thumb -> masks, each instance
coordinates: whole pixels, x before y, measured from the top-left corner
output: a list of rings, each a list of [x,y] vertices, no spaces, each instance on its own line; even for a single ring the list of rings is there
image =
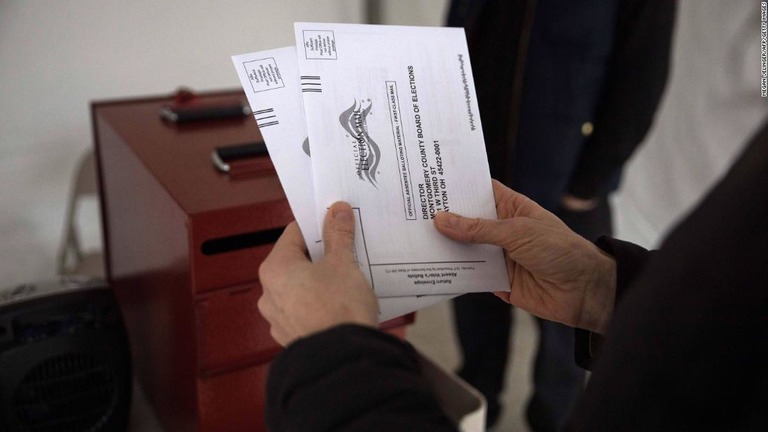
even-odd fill
[[[355,262],[354,249],[355,222],[353,211],[350,205],[345,202],[335,202],[329,209],[326,215],[323,228],[324,250],[325,256],[338,258]]]
[[[463,217],[450,212],[440,212],[435,214],[434,222],[437,229],[440,233],[453,240],[464,243],[473,243],[490,244],[502,247],[508,250],[512,249],[515,238],[514,231],[515,219],[507,219],[495,220]]]

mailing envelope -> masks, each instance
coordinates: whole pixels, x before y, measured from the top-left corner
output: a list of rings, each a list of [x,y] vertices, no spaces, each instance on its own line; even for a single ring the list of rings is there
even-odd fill
[[[315,202],[310,153],[305,124],[302,98],[299,89],[299,78],[295,47],[289,47],[233,56],[232,60],[254,116],[262,135],[294,216],[298,223],[312,259],[317,261],[322,255],[322,237]]]
[[[295,46],[234,56],[232,60],[273,162],[312,259],[317,261],[324,254],[314,197],[313,177],[299,81],[298,66]],[[415,311],[449,299],[455,295],[435,295],[431,296],[408,296],[379,299],[379,321],[383,321]]]
[[[419,294],[453,294],[477,291],[501,291],[510,289],[502,250],[495,246],[457,244],[435,231],[432,220],[436,212],[449,210],[467,216],[496,219],[496,212],[471,68],[463,29],[311,23],[295,23],[299,75],[309,141],[318,220],[334,201],[345,200],[353,206],[357,224],[355,248],[358,262],[379,297],[395,297]]]

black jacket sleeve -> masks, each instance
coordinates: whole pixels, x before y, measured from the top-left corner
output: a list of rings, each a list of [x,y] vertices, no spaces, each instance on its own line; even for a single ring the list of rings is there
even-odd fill
[[[266,420],[271,432],[376,431],[455,431],[456,428],[440,408],[430,386],[421,373],[417,354],[410,345],[394,337],[370,328],[352,325],[342,325],[300,340],[292,344],[273,361],[267,383]]]
[[[588,199],[608,193],[613,179],[617,179],[623,166],[648,132],[665,87],[669,70],[671,45],[676,7],[676,2],[672,0],[626,0],[620,5],[616,40],[603,93],[595,115],[594,132],[585,143],[569,185],[568,192],[580,198]]]
[[[605,236],[597,240],[596,245],[615,258],[617,274],[615,304],[618,305],[634,279],[641,273],[649,259],[654,253],[634,244]],[[593,361],[598,355],[602,341],[602,336],[586,330],[577,328],[575,339],[575,358],[577,365],[585,369],[590,370]]]
[[[768,274],[768,228],[768,122],[724,178],[670,234],[632,282],[618,304],[599,356],[593,364],[593,373],[565,431],[631,430],[636,431],[684,430],[739,431],[768,430]]]

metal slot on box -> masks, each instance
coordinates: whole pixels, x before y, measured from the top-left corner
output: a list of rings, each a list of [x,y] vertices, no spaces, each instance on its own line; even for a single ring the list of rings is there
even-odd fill
[[[275,243],[284,230],[284,227],[262,231],[245,233],[224,237],[211,239],[202,243],[201,247],[201,251],[204,255],[209,256],[270,244]]]
[[[274,225],[260,229],[254,229],[251,222],[263,216],[259,212],[242,214],[236,213],[237,217],[230,220],[225,217],[217,224],[208,226],[205,232],[198,232],[199,239],[196,243],[196,251],[194,260],[196,264],[196,270],[193,279],[193,289],[197,294],[226,288],[246,283],[250,283],[258,280],[258,265],[267,257],[275,243],[284,230],[284,224]]]

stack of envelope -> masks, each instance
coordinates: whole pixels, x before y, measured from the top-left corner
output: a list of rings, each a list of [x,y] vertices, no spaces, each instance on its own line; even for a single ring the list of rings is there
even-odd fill
[[[296,46],[233,56],[233,62],[313,261],[323,256],[321,225],[328,207],[336,201],[348,201],[354,209],[356,222],[355,251],[358,263],[379,300],[381,322],[467,292],[502,291],[510,289],[502,249],[493,246],[457,244],[435,231],[432,219],[437,211],[450,211],[470,217],[496,218],[496,210],[464,29],[317,23],[295,23]]]

